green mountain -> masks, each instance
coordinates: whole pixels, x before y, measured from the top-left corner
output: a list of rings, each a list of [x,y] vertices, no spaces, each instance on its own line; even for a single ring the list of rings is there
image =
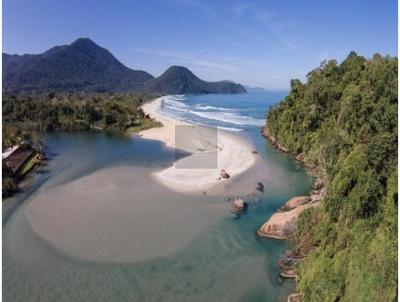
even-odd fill
[[[105,49],[100,47],[89,39],[85,38],[80,38],[71,44],[62,46],[56,46],[41,54],[35,55],[23,55],[23,56],[3,54],[3,91],[21,92],[42,91],[54,90],[59,91],[74,91],[72,90],[107,92],[112,91],[136,91],[141,89],[146,81],[150,80],[154,77],[146,72],[129,69],[116,59],[110,52]]]
[[[308,209],[301,214],[292,241],[295,249],[307,248],[310,252],[299,268],[298,290],[304,294],[303,301],[397,301],[397,219],[398,191],[397,187],[398,99],[398,59],[375,55],[369,61],[353,52],[340,64],[333,60],[326,62],[308,74],[306,84],[294,79],[291,83],[291,91],[284,101],[268,112],[266,127],[273,136],[294,155],[303,157],[308,165],[314,167],[318,177],[324,180],[328,188],[321,207]]]
[[[246,92],[245,88],[241,85],[229,81],[209,82],[204,81],[195,76],[191,71],[184,67],[178,66],[172,66],[165,71],[161,76],[145,83],[145,90],[149,92],[155,92],[165,94],[189,94],[187,93],[195,94],[218,93],[242,93]]]
[[[99,46],[89,39],[81,37],[69,45],[57,46],[41,54],[33,55],[11,55],[3,53],[3,92],[17,93],[22,92],[73,91],[116,92],[142,92],[178,94],[187,93],[230,93],[245,92],[244,88],[240,85],[229,82],[217,82],[213,83],[202,81],[185,68],[181,67],[172,67],[157,79],[145,71],[130,69],[117,60],[109,51]]]

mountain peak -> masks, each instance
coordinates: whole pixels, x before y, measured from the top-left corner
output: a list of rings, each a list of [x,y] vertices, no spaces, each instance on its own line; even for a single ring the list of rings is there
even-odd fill
[[[140,91],[146,81],[151,80],[153,76],[143,71],[133,70],[125,66],[119,61],[106,49],[101,47],[88,38],[80,38],[68,45],[56,46],[41,54],[34,55],[24,58],[24,56],[18,58],[3,56],[4,61],[3,68],[3,87],[4,91],[20,92],[39,91],[69,91],[76,90],[101,92]]]
[[[197,78],[189,69],[183,66],[174,65],[170,67],[159,77],[167,77],[176,76],[190,78]]]
[[[175,65],[173,65],[169,67],[166,71],[166,72],[169,71],[186,71],[190,72],[191,71],[187,68],[183,66]]]
[[[94,46],[101,47],[99,46],[94,42],[90,39],[86,37],[82,37],[77,39],[69,45],[72,45],[70,46],[77,45],[82,45],[89,46],[87,45]]]
[[[167,69],[164,73],[146,84],[146,90],[150,92],[156,92],[164,94],[194,94],[217,93],[242,93],[246,91],[241,85],[226,81],[214,82],[207,82],[202,80],[186,67],[174,65]]]
[[[192,94],[211,93],[238,93],[247,92],[241,85],[225,81],[217,82],[207,82],[200,79],[186,67],[174,65],[167,69],[162,75],[155,79],[152,75],[144,71],[130,69],[117,60],[107,49],[103,48],[88,38],[82,36],[68,45],[56,46],[41,54],[34,55],[14,56],[3,55],[3,91],[17,92],[42,91],[70,91],[74,90],[105,92],[133,91],[154,93],[177,94],[188,93]]]
[[[69,45],[69,47],[81,50],[88,51],[93,51],[98,52],[96,51],[101,51],[109,53],[108,50],[105,49],[101,47],[91,40],[92,39],[86,38],[79,38],[73,42]]]

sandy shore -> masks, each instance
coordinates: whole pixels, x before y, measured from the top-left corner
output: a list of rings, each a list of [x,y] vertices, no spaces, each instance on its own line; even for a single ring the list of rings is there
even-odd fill
[[[159,111],[162,104],[163,96],[143,106],[144,112],[162,123],[164,127],[145,130],[140,133],[143,138],[163,141],[168,147],[176,148],[187,152],[191,154],[177,160],[174,165],[166,169],[154,173],[153,176],[157,181],[171,189],[178,192],[189,193],[204,191],[215,188],[220,184],[225,184],[234,177],[242,173],[251,167],[255,162],[255,157],[252,153],[253,148],[247,141],[238,136],[222,130],[209,127],[193,125],[162,115]],[[220,178],[220,172],[223,169],[232,177],[227,180]]]
[[[226,204],[219,202],[207,202],[203,196],[194,196],[189,199],[185,195],[173,192],[150,179],[150,173],[154,171],[146,167],[128,166],[122,166],[102,169],[63,185],[55,187],[40,193],[28,204],[24,211],[25,217],[36,234],[67,255],[79,259],[104,262],[135,262],[170,255],[183,248],[204,230],[218,222],[227,213]]]

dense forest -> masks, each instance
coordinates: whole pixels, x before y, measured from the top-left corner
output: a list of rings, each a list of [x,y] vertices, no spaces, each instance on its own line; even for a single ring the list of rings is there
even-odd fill
[[[308,209],[301,214],[292,241],[293,245],[306,242],[311,248],[307,258],[300,266],[297,287],[303,295],[303,301],[397,301],[397,205],[398,201],[397,176],[397,146],[398,66],[397,58],[374,55],[372,59],[366,59],[353,52],[340,64],[333,60],[323,62],[321,66],[308,74],[306,84],[292,79],[290,93],[281,103],[267,113],[267,130],[294,155],[304,157],[305,164],[315,167],[315,176],[324,180],[328,188],[321,207]]]
[[[128,94],[87,94],[83,93],[77,94],[52,94],[28,95],[4,95],[2,104],[3,124],[3,148],[11,146],[23,140],[29,139],[36,132],[44,132],[60,130],[68,131],[75,130],[103,129],[124,131],[129,130],[136,131],[155,126],[156,122],[145,118],[144,113],[140,107],[146,100],[150,100],[150,96],[146,95]]]
[[[35,95],[3,95],[2,109],[3,119],[3,131],[2,150],[26,142],[31,145],[41,145],[40,132],[59,131],[66,131],[100,129],[108,131],[125,131],[134,132],[161,125],[160,123],[147,117],[140,107],[143,103],[151,98],[149,95],[125,94],[95,94],[91,93],[69,94],[62,93],[58,94],[51,93]],[[9,196],[17,191],[18,175],[14,175],[7,166],[2,164],[2,176],[3,197]]]

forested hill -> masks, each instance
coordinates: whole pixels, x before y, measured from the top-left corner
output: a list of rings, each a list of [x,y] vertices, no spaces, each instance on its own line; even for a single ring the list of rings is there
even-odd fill
[[[152,75],[144,71],[130,69],[117,60],[108,50],[99,46],[88,38],[81,38],[68,45],[56,46],[41,54],[29,55],[11,55],[3,53],[3,92],[7,93],[54,92],[142,92],[178,94],[207,93],[238,93],[247,91],[241,85],[226,81],[218,82],[206,82],[201,80],[184,67],[172,67],[159,77],[155,79]]]
[[[398,95],[397,58],[374,55],[372,59],[366,59],[353,52],[340,64],[333,60],[325,62],[308,74],[306,84],[294,79],[291,83],[291,90],[286,99],[267,113],[267,130],[294,155],[303,154],[307,164],[317,167],[316,174],[325,180],[328,190],[321,207],[307,210],[301,215],[293,242],[306,242],[313,247],[307,258],[300,266],[298,290],[305,295],[303,301],[397,301],[397,208],[398,200],[397,177],[397,162],[398,122],[397,117]]]
[[[150,80],[154,77],[148,73],[143,71],[130,69],[117,60],[109,51],[99,46],[89,39],[85,38],[80,38],[69,45],[57,46],[52,48],[41,54],[33,55],[13,55],[3,54],[3,91],[10,92],[29,92],[34,91],[38,92],[49,91],[92,91],[103,92],[126,91],[136,91],[142,88],[144,82]]]
[[[180,66],[173,66],[168,69],[159,77],[146,83],[145,90],[149,92],[156,92],[164,94],[185,94],[190,93],[194,94],[213,93],[242,93],[246,92],[245,88],[241,85],[229,81],[209,82],[204,81],[195,76],[191,71],[184,67]]]

